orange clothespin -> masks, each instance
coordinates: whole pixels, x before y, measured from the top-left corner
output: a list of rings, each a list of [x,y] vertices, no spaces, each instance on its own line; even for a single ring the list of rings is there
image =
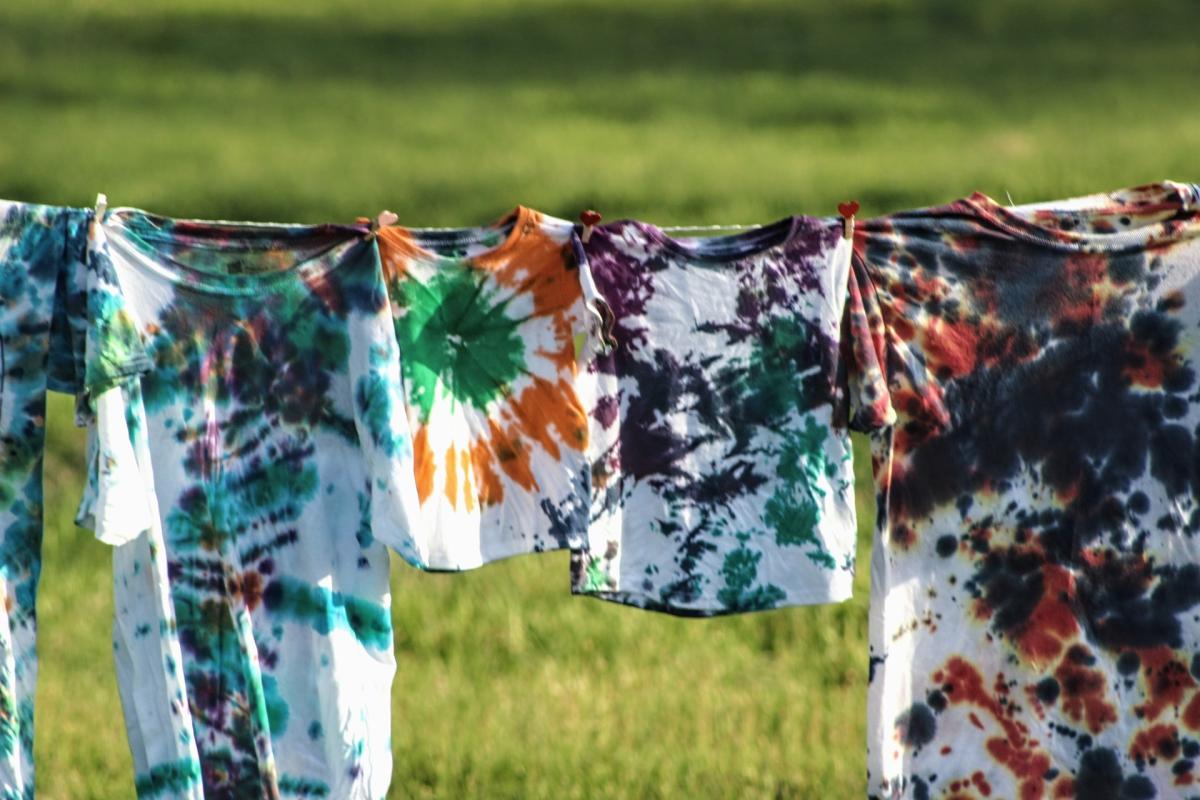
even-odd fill
[[[837,207],[839,213],[842,217],[843,221],[843,237],[848,240],[853,238],[855,222],[855,216],[861,205],[856,201],[840,202]]]
[[[594,228],[602,219],[602,215],[597,211],[593,210],[585,210],[580,215],[580,219],[584,226],[581,238],[583,243],[587,243],[590,239]]]

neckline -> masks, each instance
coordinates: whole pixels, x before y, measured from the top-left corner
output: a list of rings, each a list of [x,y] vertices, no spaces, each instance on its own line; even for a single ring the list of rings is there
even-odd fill
[[[1117,252],[1142,248],[1149,244],[1179,239],[1185,230],[1200,224],[1200,186],[1168,180],[1104,193],[1029,204],[1008,208],[984,193],[977,191],[961,201],[978,214],[1014,236],[1055,248],[1089,252]],[[1072,215],[1091,217],[1120,215],[1123,211],[1130,216],[1173,212],[1165,218],[1110,233],[1066,230],[1044,225],[1035,220],[1038,215],[1060,218]]]
[[[380,233],[389,243],[404,251],[407,255],[430,261],[485,261],[510,252],[518,248],[526,236],[538,225],[541,215],[529,207],[520,204],[494,222],[478,226],[431,231],[421,231],[398,225],[381,228]],[[446,253],[434,248],[439,238],[445,246],[470,243],[482,239],[490,232],[502,231],[507,227],[508,231],[503,240],[492,247],[464,257]]]
[[[300,224],[218,221],[168,218],[135,208],[124,207],[108,210],[103,223],[111,235],[114,230],[131,245],[134,253],[144,259],[143,264],[173,283],[195,291],[234,295],[253,295],[278,282],[293,279],[307,282],[331,271],[344,261],[346,252],[363,242],[367,227],[335,224],[304,225]],[[305,253],[302,257],[289,258],[285,267],[241,274],[200,268],[180,261],[164,246],[182,244],[189,249],[209,251],[232,255],[242,252],[263,258],[282,253]]]
[[[661,227],[650,223],[633,220],[626,221],[642,230],[664,248],[689,261],[711,263],[731,263],[763,255],[772,251],[785,249],[795,238],[801,226],[802,216],[790,215],[779,220],[736,233],[710,237],[693,237],[675,238],[666,233]]]

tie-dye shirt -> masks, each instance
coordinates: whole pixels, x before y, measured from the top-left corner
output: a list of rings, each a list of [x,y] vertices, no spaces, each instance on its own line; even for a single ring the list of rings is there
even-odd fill
[[[76,335],[86,324],[85,258],[89,213],[81,210],[0,201],[0,563],[3,598],[0,626],[0,796],[8,800],[34,797],[33,730],[36,671],[36,592],[40,572],[43,525],[42,471],[47,389],[74,394],[83,382],[76,365],[82,362],[82,339]]]
[[[587,543],[572,553],[573,591],[676,614],[710,615],[843,600],[851,595],[856,527],[849,430],[834,420],[840,318],[845,300],[850,247],[836,223],[797,216],[741,234],[707,239],[673,239],[652,225],[627,221],[596,228],[585,249],[597,290],[611,311],[613,348],[596,359],[591,403],[594,507]]]
[[[463,570],[519,554],[565,548],[586,529],[588,488],[587,421],[577,385],[580,363],[592,349],[594,329],[583,291],[581,251],[572,224],[523,207],[493,226],[447,231],[416,231],[394,226],[380,231],[379,244],[388,279],[396,334],[403,357],[408,414],[414,437],[416,479],[422,518],[403,554],[414,566],[436,570]]]
[[[1200,793],[1195,766],[1200,753],[1200,243],[1200,196],[1194,186],[1167,183],[1067,201],[1008,209],[979,194],[953,204],[869,221],[858,226],[852,287],[857,424],[873,429],[879,527],[872,566],[869,714],[869,793],[876,798],[994,797],[1175,798]]]
[[[139,796],[199,800],[203,797],[198,755],[182,666],[182,654],[170,592],[166,550],[158,515],[140,391],[141,372],[151,366],[135,324],[126,307],[108,252],[103,228],[93,221],[88,239],[87,314],[70,313],[73,328],[82,327],[83,348],[76,348],[77,370],[86,389],[78,406],[88,426],[87,482],[76,520],[79,526],[93,529],[100,540],[113,545],[114,601],[113,646],[120,696]]]
[[[167,714],[159,700],[173,680],[161,679],[145,704],[137,676],[160,644],[131,641],[137,652],[117,661],[123,694],[153,729],[130,731],[133,746],[172,736],[196,741],[199,771],[181,763],[138,778],[142,796],[382,798],[390,782],[390,688],[394,672],[386,542],[405,542],[416,504],[408,426],[401,403],[400,365],[377,248],[364,229],[183,222],[123,209],[110,212],[103,226],[106,251],[154,368],[126,396],[140,463],[157,496],[162,564],[152,546],[117,563],[117,605],[160,620],[132,633],[144,639],[177,631],[189,718]],[[166,575],[174,620],[161,619],[162,592],[160,572]]]

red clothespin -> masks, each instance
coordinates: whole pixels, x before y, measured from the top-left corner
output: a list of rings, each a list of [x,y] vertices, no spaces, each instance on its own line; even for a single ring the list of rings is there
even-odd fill
[[[580,215],[580,219],[583,224],[582,242],[586,244],[590,240],[594,227],[602,220],[602,216],[598,211],[592,210],[585,210]]]
[[[837,209],[843,220],[843,237],[848,240],[853,238],[855,222],[855,216],[861,205],[856,201],[838,203]]]

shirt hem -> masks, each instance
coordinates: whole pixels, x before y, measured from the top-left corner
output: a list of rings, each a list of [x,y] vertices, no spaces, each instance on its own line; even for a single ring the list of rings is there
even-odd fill
[[[572,585],[571,594],[637,608],[643,610],[681,617],[705,618],[776,610],[793,607],[840,604],[854,597],[852,582],[847,582],[845,586],[834,584],[823,590],[791,596],[786,600],[770,606],[761,608],[732,608],[724,606],[688,606],[660,602],[651,595],[639,592],[620,590],[589,590]]]

